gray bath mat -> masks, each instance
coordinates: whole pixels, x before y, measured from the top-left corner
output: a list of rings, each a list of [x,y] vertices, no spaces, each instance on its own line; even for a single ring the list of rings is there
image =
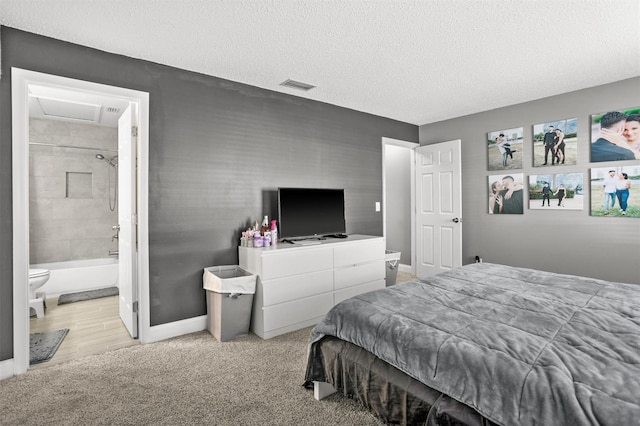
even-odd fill
[[[69,331],[69,329],[61,329],[47,332],[30,334],[30,363],[31,365],[49,361],[54,355]]]
[[[119,292],[117,287],[108,287],[108,288],[65,294],[60,295],[58,299],[58,305],[66,304],[76,302],[118,295]]]

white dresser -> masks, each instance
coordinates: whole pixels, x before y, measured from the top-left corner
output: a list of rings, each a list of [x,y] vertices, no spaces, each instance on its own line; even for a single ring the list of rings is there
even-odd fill
[[[344,239],[329,238],[313,245],[281,243],[274,247],[260,248],[239,247],[239,264],[241,268],[258,275],[251,322],[251,330],[261,338],[266,339],[315,324],[321,320],[331,307],[343,300],[358,294],[385,287],[385,243],[383,238],[363,235],[350,235]]]

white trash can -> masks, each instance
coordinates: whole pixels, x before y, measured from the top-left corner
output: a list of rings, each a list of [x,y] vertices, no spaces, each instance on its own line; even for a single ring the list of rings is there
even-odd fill
[[[203,277],[203,287],[207,292],[207,329],[218,341],[223,342],[231,340],[249,333],[252,308],[257,276],[250,273],[235,265],[205,267]]]
[[[385,278],[386,280],[386,286],[388,287],[396,284],[398,268],[401,255],[401,252],[389,250],[385,250],[386,274]]]

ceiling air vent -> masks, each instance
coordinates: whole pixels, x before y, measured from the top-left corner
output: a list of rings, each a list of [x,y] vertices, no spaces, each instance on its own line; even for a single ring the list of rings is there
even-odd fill
[[[291,88],[304,91],[308,91],[316,87],[312,85],[305,83],[289,79],[288,79],[281,83],[280,84],[280,85]]]
[[[109,113],[118,113],[122,110],[120,108],[114,107],[105,107],[105,111]]]

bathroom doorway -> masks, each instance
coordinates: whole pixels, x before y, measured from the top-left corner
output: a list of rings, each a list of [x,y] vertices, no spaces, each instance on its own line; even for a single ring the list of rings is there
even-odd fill
[[[415,148],[420,145],[417,143],[383,137],[382,141],[383,199],[382,207],[383,215],[383,232],[388,250],[400,252],[400,259],[398,267],[399,272],[405,273],[409,276],[415,275],[414,257],[415,247],[415,225],[414,168]]]
[[[148,311],[148,242],[146,223],[148,127],[148,93],[15,69],[12,70],[13,142],[14,280],[14,374],[25,372],[29,364],[29,307],[28,270],[35,259],[53,260],[42,265],[60,263],[70,257],[97,257],[88,253],[95,250],[106,262],[117,257],[115,277],[119,291],[119,316],[131,336],[136,337],[145,333]],[[92,214],[103,219],[83,224],[84,231],[75,234],[90,235],[85,241],[74,239],[75,245],[47,230],[47,223],[30,223],[30,191],[40,184],[57,192],[64,191],[63,198],[76,198],[74,205],[92,209],[96,202],[104,201],[106,213]],[[64,217],[83,214],[58,208],[57,234],[74,233],[73,225]],[[44,228],[49,243],[39,245],[30,240],[30,234]],[[43,135],[74,134],[83,136],[77,140],[43,140]],[[103,129],[96,134],[91,134],[89,122]],[[101,184],[108,189],[99,195],[94,189]],[[39,164],[44,164],[44,171],[29,173]],[[117,139],[111,145],[107,140],[110,134]],[[46,177],[48,173],[57,174],[57,180]],[[38,150],[45,158],[30,155]],[[54,202],[44,201],[36,209]],[[51,154],[52,161],[46,161],[46,153]],[[104,275],[104,267],[94,275]],[[107,227],[91,233],[98,227]]]

